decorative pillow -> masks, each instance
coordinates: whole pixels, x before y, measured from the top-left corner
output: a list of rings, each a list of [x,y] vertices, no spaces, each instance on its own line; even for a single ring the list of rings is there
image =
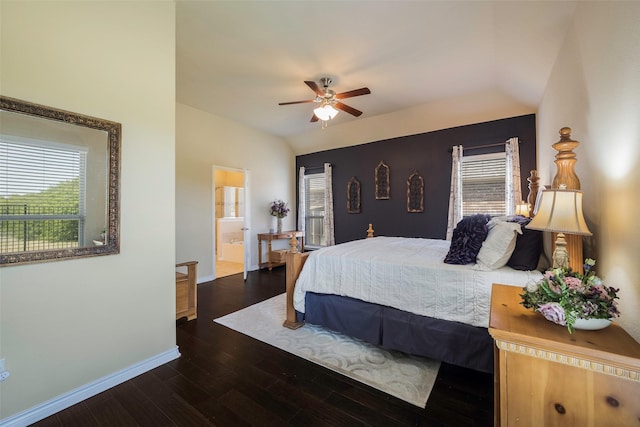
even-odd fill
[[[482,242],[486,239],[488,232],[487,223],[491,216],[483,214],[477,214],[462,219],[456,226],[453,232],[450,249],[444,260],[444,263],[465,265],[466,264],[475,263],[477,255],[481,248]]]
[[[479,268],[485,270],[493,270],[505,266],[510,258],[516,246],[516,237],[522,233],[520,224],[512,222],[489,222],[490,229],[487,237],[483,243],[477,257],[476,262]]]
[[[539,262],[542,251],[542,231],[526,229],[525,227],[532,219],[521,216],[516,216],[509,221],[522,225],[522,235],[517,236],[515,249],[507,263],[508,266],[517,270],[536,270]]]
[[[491,229],[496,224],[500,222],[505,222],[509,221],[513,219],[513,216],[495,216],[490,219],[490,220],[487,225],[490,231]]]

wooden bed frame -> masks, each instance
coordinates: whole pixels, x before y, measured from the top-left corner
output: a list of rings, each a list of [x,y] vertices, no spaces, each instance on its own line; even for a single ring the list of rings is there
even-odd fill
[[[558,188],[563,184],[569,189],[580,189],[580,182],[574,170],[576,156],[573,150],[579,145],[578,141],[571,140],[571,128],[564,127],[559,130],[560,140],[552,146],[557,151],[555,163],[557,167],[557,172],[552,184],[551,188]],[[292,329],[296,329],[302,326],[305,322],[298,322],[293,302],[293,294],[296,281],[310,252],[302,253],[298,252],[298,242],[294,235],[289,243],[291,249],[286,256],[286,318],[282,326]],[[582,271],[582,236],[572,235],[566,235],[567,249],[570,256],[571,266],[574,271]],[[540,188],[538,175],[536,170],[532,170],[527,178],[529,191],[527,201],[530,207],[530,216],[532,217],[538,193]],[[367,238],[373,237],[374,231],[370,223],[367,232]]]

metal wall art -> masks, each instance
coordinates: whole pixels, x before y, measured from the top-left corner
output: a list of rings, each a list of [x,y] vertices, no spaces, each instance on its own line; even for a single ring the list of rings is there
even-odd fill
[[[424,211],[424,179],[415,171],[407,180],[407,212],[412,213],[420,213]]]
[[[389,168],[382,160],[375,169],[375,198],[379,200],[390,199],[390,173]]]
[[[357,178],[351,177],[348,182],[347,187],[347,213],[360,213],[361,209],[360,196],[360,183]]]

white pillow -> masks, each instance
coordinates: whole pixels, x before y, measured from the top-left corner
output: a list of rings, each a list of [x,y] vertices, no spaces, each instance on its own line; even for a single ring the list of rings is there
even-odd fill
[[[510,258],[516,246],[517,234],[523,234],[519,223],[496,221],[490,230],[477,256],[476,261],[478,267],[483,270],[493,270],[504,266]]]
[[[497,223],[506,222],[514,217],[512,216],[496,216],[491,218],[491,219],[487,224],[488,229],[491,230]]]

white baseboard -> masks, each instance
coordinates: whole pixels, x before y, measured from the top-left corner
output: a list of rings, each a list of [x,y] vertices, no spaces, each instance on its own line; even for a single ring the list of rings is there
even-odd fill
[[[178,346],[131,366],[75,389],[42,403],[22,412],[0,421],[0,427],[23,427],[32,424],[78,403],[148,371],[180,357]]]
[[[204,283],[215,280],[215,276],[213,275],[207,275],[209,276],[199,277],[197,279],[197,283],[198,285]]]

